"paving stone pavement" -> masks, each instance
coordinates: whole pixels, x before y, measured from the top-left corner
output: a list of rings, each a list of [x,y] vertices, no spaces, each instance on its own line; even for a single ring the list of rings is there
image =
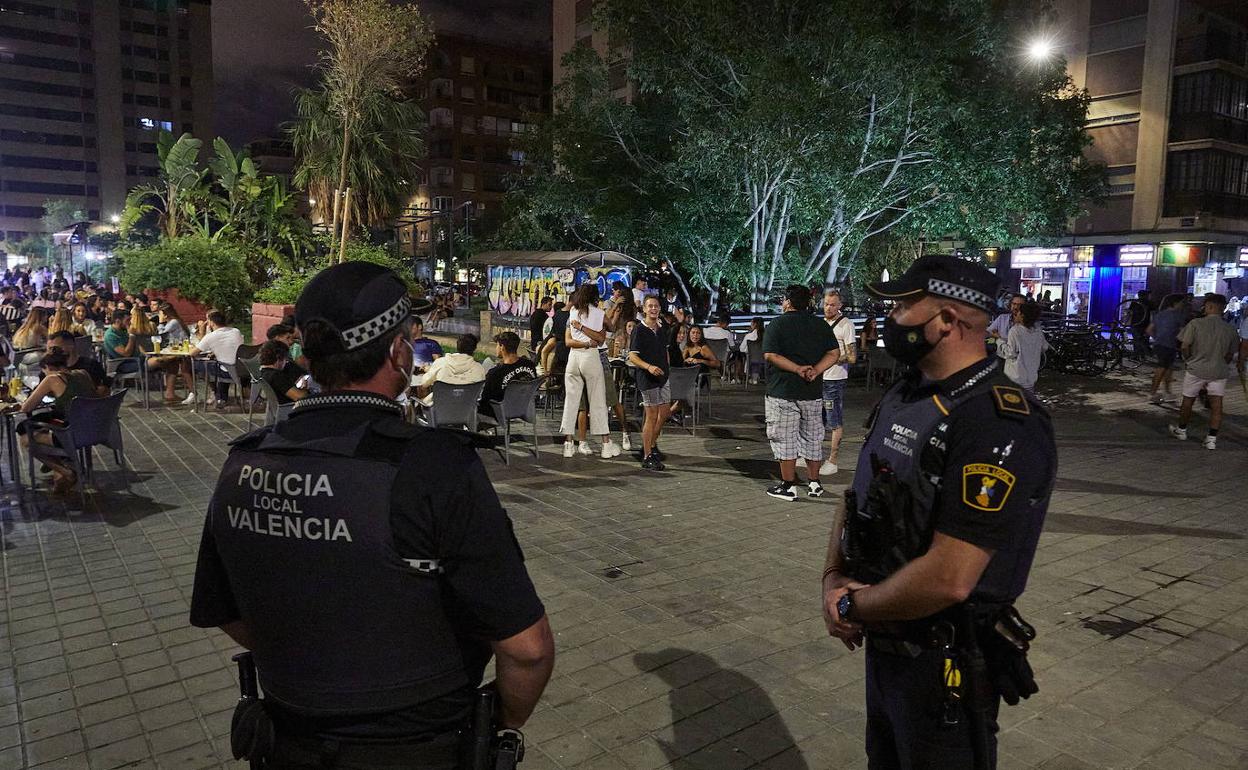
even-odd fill
[[[693,437],[671,433],[663,439],[670,471],[646,475],[629,458],[564,460],[548,442],[538,462],[517,452],[509,469],[491,452],[484,456],[511,515],[557,636],[556,674],[526,731],[531,749],[524,768],[863,768],[863,661],[826,637],[819,609],[818,584],[833,498],[786,503],[762,495],[773,468],[762,432],[760,389],[732,386],[720,391],[714,418]],[[1058,485],[1022,611],[1040,632],[1032,657],[1042,689],[1031,701],[1002,711],[1001,768],[1248,768],[1248,510],[1248,413],[1241,395],[1230,396],[1228,423],[1216,453],[1165,437],[1166,410],[1144,405],[1138,377],[1039,384],[1052,395],[1061,455]],[[228,637],[186,625],[202,513],[228,440],[243,430],[244,416],[131,406],[123,413],[126,439],[135,476],[127,493],[108,460],[85,510],[7,489],[0,496],[3,590],[0,600],[0,768],[230,768],[227,732],[236,692]],[[863,419],[879,391],[852,385],[845,464],[857,454]],[[831,489],[838,494],[853,472],[843,469]]]

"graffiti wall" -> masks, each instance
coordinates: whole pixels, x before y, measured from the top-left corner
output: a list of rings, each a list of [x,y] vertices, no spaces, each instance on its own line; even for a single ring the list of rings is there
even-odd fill
[[[514,316],[528,316],[534,311],[542,298],[546,296],[565,302],[574,289],[587,282],[596,282],[601,296],[609,297],[611,285],[617,280],[631,286],[631,268],[626,266],[595,266],[574,268],[497,266],[489,266],[488,271],[488,295],[490,308],[501,315]]]

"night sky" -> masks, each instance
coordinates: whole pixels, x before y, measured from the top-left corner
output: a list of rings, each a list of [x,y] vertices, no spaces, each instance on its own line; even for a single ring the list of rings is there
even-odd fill
[[[216,108],[215,131],[236,146],[277,133],[281,124],[292,118],[293,100],[290,93],[294,87],[312,85],[319,38],[309,29],[310,17],[302,0],[217,0],[213,3],[214,71],[216,82]],[[435,30],[457,32],[501,42],[550,45],[550,0],[422,0],[418,3],[434,22]]]

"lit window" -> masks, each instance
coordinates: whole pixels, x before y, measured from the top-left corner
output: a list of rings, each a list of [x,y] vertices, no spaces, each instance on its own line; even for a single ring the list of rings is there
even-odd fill
[[[474,74],[476,70],[474,57],[468,56],[463,56],[461,59],[461,73],[470,74]]]

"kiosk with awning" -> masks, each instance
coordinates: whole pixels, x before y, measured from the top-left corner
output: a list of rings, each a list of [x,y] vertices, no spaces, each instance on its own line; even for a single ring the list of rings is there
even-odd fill
[[[588,282],[595,282],[604,298],[610,295],[613,282],[620,281],[631,287],[634,271],[645,266],[639,260],[616,251],[492,251],[478,254],[469,259],[469,265],[484,269],[487,276],[487,295],[490,309],[501,316],[512,317],[528,316],[535,310],[542,298],[548,296],[564,303],[577,287]]]

